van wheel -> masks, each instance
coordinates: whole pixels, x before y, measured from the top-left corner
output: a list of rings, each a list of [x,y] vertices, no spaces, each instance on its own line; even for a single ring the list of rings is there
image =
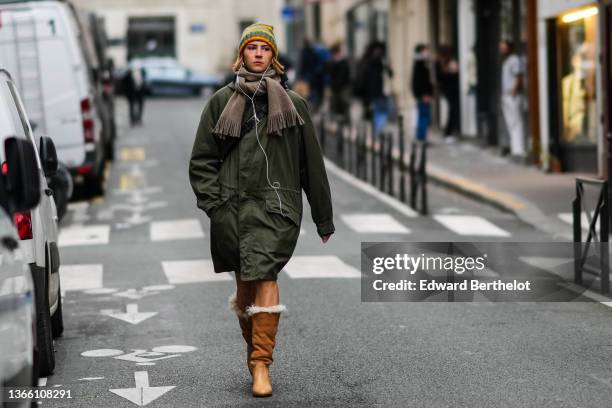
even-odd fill
[[[35,354],[35,359],[40,376],[46,376],[53,373],[55,366],[55,358],[50,315],[48,291],[48,285],[45,268],[41,269],[34,266],[33,271],[33,279],[35,288],[36,306],[36,334],[37,338],[36,340],[37,348]]]
[[[61,286],[58,286],[58,304],[55,313],[51,317],[51,321],[52,335],[54,339],[61,336],[64,330],[63,317],[62,303]]]

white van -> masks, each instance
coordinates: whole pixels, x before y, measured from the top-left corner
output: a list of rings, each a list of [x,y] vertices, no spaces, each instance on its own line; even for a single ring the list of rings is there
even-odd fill
[[[8,156],[4,151],[7,138],[15,138],[27,142],[36,153],[35,165],[37,172],[32,177],[38,177],[40,203],[29,211],[20,211],[12,214],[20,239],[20,245],[31,271],[34,284],[37,315],[37,337],[36,364],[41,375],[52,374],[55,364],[53,338],[63,334],[63,320],[59,272],[60,260],[58,245],[58,218],[52,190],[47,186],[46,177],[57,171],[57,154],[50,138],[40,137],[40,150],[32,134],[27,116],[15,85],[7,71],[0,69],[0,162],[3,168]]]
[[[75,14],[68,3],[57,1],[27,1],[0,4],[0,67],[12,73],[25,105],[36,134],[49,136],[54,140],[59,159],[71,171],[77,183],[83,181],[97,191],[102,191],[105,150],[107,142],[99,109],[97,84],[94,78],[95,74],[88,63]]]
[[[35,153],[31,147],[29,154],[22,150],[27,150],[28,141],[15,139],[10,142],[21,143],[22,153],[7,159],[6,171],[0,172],[0,341],[0,386],[5,392],[0,397],[0,406],[9,406],[7,391],[12,389],[37,386],[38,378],[34,363],[34,353],[36,342],[36,312],[34,302],[34,290],[31,273],[26,264],[19,243],[17,232],[12,222],[14,211],[29,211],[40,202],[40,188],[37,177],[31,179],[27,186],[23,184],[16,186],[18,191],[8,192],[8,180],[12,178],[10,173],[11,169],[23,174],[37,175]],[[10,406],[33,407],[31,398],[18,403],[11,403]]]

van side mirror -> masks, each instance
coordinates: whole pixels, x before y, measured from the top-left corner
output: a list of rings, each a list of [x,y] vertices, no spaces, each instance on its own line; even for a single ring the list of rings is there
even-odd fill
[[[2,163],[0,190],[0,203],[10,215],[16,212],[27,211],[36,206],[40,200],[40,183],[35,149],[27,140],[10,137],[5,140],[6,163]]]
[[[56,150],[53,142],[51,138],[45,136],[41,136],[40,141],[39,147],[40,154],[40,158],[44,172],[46,177],[50,177],[56,174],[58,167],[58,160]]]

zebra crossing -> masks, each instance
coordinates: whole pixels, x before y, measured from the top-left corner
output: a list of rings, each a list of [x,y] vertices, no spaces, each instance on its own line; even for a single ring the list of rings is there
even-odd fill
[[[399,237],[413,234],[413,219],[408,223],[401,221],[391,214],[387,213],[346,213],[338,217],[342,224],[354,233],[370,238],[378,234],[391,234]],[[452,234],[461,236],[503,238],[508,238],[512,236],[509,231],[480,215],[458,214],[434,214],[430,220],[443,229]],[[208,236],[198,218],[182,218],[147,222],[149,229],[149,241],[154,242],[162,242],[195,239],[204,239]],[[77,223],[65,227],[60,230],[59,243],[60,247],[71,247],[101,245],[108,245],[111,241],[113,234],[121,230],[120,226],[114,226],[107,224],[83,224]],[[312,234],[308,228],[301,227],[300,236]]]
[[[320,256],[315,255],[311,256],[294,256],[282,271],[291,280],[307,279],[350,278],[360,278],[361,274],[359,270],[336,256],[330,255]],[[208,259],[199,259],[195,260],[184,260],[162,261],[161,265],[165,279],[155,286],[182,285],[198,283],[213,283],[233,280],[233,275],[226,273],[215,273],[212,260]],[[107,288],[104,284],[104,266],[100,264],[77,264],[73,265],[61,265],[60,270],[60,276],[63,291],[83,291],[90,294],[105,294]]]

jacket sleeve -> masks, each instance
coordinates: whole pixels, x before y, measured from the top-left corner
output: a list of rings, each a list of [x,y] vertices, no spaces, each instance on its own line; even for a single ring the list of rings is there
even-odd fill
[[[212,133],[214,126],[214,106],[215,98],[212,97],[202,112],[200,120],[192,150],[189,168],[189,177],[191,186],[195,194],[197,201],[197,206],[204,211],[210,217],[219,200],[220,188],[218,181],[218,175],[221,164],[219,157],[219,149]]]
[[[300,178],[302,188],[305,192],[311,208],[311,214],[313,221],[316,225],[318,234],[321,236],[333,233],[335,229],[333,222],[333,213],[330,189],[322,154],[310,116],[307,103],[303,99],[299,101],[302,105],[302,109],[298,109],[305,123],[302,129],[302,151],[300,167]]]

